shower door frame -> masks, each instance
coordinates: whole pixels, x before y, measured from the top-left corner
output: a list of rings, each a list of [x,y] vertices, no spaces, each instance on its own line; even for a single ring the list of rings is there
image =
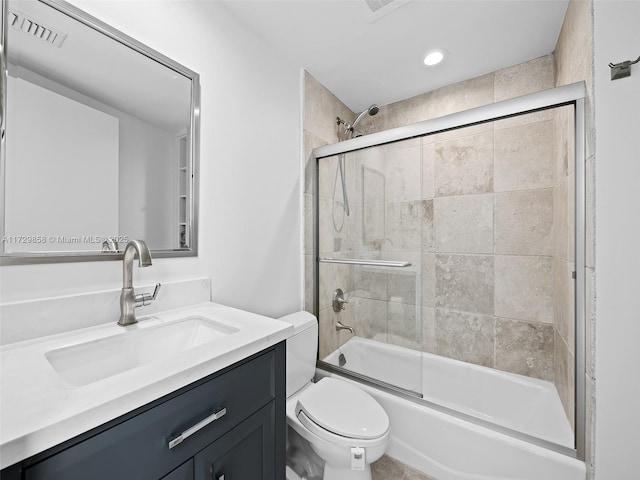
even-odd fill
[[[312,152],[314,167],[313,245],[315,261],[313,265],[314,293],[314,312],[319,319],[319,264],[324,262],[319,253],[319,163],[321,159],[372,147],[449,131],[536,112],[566,106],[574,106],[575,182],[575,269],[573,273],[575,281],[575,317],[574,374],[575,410],[574,426],[575,449],[556,444],[422,399],[413,393],[317,359],[317,368],[333,372],[382,389],[413,402],[419,402],[435,409],[470,422],[584,461],[586,438],[586,295],[586,174],[585,170],[586,150],[586,135],[585,112],[586,84],[579,82],[502,101],[428,120],[316,148]]]

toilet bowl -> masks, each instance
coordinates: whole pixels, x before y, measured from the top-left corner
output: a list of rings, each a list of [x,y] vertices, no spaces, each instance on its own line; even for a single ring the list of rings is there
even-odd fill
[[[380,458],[386,451],[390,438],[389,420],[386,413],[373,397],[356,386],[335,378],[327,377],[313,383],[317,350],[318,325],[315,317],[307,312],[298,312],[280,319],[294,324],[294,335],[287,340],[287,391],[286,414],[288,426],[309,443],[312,449],[324,462],[323,480],[371,480],[370,464]]]
[[[328,377],[308,385],[287,400],[286,413],[288,425],[307,441],[318,456],[324,460],[324,480],[371,480],[370,464],[380,458],[386,451],[390,437],[390,431],[388,417],[382,408],[370,395],[358,388],[338,379]]]

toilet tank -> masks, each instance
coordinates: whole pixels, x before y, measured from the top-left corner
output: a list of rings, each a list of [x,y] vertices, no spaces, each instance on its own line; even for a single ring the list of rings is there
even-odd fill
[[[315,316],[305,311],[301,311],[280,318],[279,320],[292,324],[294,327],[294,332],[292,336],[286,340],[286,378],[287,380],[286,391],[287,398],[299,390],[309,382],[311,381],[315,373],[315,368],[317,356],[318,338],[318,324]]]

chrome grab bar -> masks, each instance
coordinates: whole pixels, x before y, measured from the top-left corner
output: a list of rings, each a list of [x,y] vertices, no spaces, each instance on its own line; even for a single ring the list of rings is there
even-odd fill
[[[223,417],[227,413],[226,408],[223,408],[194,425],[183,432],[179,435],[168,442],[168,448],[171,449],[178,445],[184,440],[195,433],[211,423]]]
[[[325,258],[320,258],[318,262],[325,263],[345,264],[358,265],[372,266],[391,267],[399,267],[399,268],[411,266],[411,263],[407,261],[395,261],[373,260],[347,259]]]

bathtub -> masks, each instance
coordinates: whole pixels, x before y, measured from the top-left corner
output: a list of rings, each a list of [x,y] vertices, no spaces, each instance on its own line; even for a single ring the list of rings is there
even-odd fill
[[[445,409],[434,408],[429,402],[573,449],[573,435],[554,385],[549,382],[500,371],[353,336],[347,343],[323,360],[338,366],[341,353],[346,361],[344,368],[423,395],[425,401],[411,401],[374,387],[357,383],[377,400],[389,415],[392,431],[392,440],[387,453],[402,462],[440,480],[585,480],[586,464],[568,456],[447,413]],[[318,376],[329,375],[326,371],[318,370]]]

